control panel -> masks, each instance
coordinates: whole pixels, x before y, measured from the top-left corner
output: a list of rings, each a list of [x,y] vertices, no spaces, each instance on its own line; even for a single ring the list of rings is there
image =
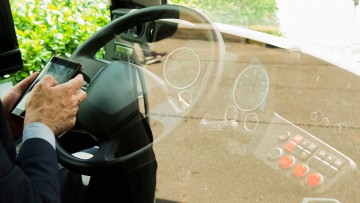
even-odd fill
[[[142,35],[143,31],[143,25],[140,25],[128,30],[127,30],[116,37],[105,46],[105,55],[104,59],[111,61],[118,60],[127,61],[131,63],[136,63],[136,59],[134,56],[134,50],[132,41],[128,41],[122,38],[128,36],[126,39],[131,38],[137,39],[138,38]],[[119,9],[112,11],[112,20],[114,20],[127,14],[130,12],[134,11],[136,9]]]
[[[352,173],[357,167],[353,160],[309,133],[288,121],[275,113],[273,122],[263,137],[254,151],[254,155],[275,170],[303,187],[316,193],[320,193],[325,191],[333,185],[346,178],[346,175]]]
[[[178,24],[171,21],[165,19],[161,19],[145,22],[144,23],[140,18],[138,23],[134,22],[134,26],[131,28],[126,30],[119,34],[104,47],[105,51],[104,59],[110,61],[120,60],[129,62],[135,64],[145,64],[145,57],[151,53],[151,48],[149,44],[158,41],[162,40],[171,36],[175,33],[178,27]],[[136,12],[136,9],[132,9],[121,8],[112,11],[112,21],[118,18],[123,17],[132,12]]]

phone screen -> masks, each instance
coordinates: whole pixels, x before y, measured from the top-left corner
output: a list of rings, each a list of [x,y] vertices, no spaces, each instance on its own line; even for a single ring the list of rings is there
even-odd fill
[[[26,116],[25,115],[25,108],[26,100],[29,94],[36,84],[46,75],[52,75],[58,83],[59,84],[64,83],[71,79],[80,70],[81,66],[80,64],[66,59],[55,56],[53,56],[48,62],[42,70],[35,80],[30,86],[12,112],[12,114],[22,117]]]

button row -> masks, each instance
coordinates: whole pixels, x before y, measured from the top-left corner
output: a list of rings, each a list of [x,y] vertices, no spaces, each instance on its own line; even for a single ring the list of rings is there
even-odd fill
[[[294,159],[296,158],[291,155],[284,155],[279,158],[279,167],[285,170],[289,169],[293,167],[292,173],[294,177],[302,178],[306,177],[306,181],[307,185],[311,187],[315,187],[320,186],[323,182],[323,176],[319,173],[314,173],[308,174],[310,169],[308,165],[303,163],[302,163],[295,165],[296,160]]]
[[[320,149],[316,156],[322,160],[339,169],[345,164],[345,161],[341,159],[330,153],[324,149]]]
[[[328,163],[315,156],[309,160],[309,166],[310,166],[315,169],[316,169],[320,172],[324,174],[328,177],[331,178],[335,176],[338,170],[336,167],[332,166]]]

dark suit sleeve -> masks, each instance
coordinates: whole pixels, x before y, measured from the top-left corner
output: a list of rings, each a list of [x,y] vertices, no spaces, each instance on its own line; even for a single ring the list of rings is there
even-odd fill
[[[12,203],[23,202],[27,203],[38,202],[60,202],[60,197],[59,168],[56,153],[51,144],[44,140],[39,138],[32,138],[25,141],[20,149],[18,156],[16,159],[12,151],[15,151],[15,144],[12,140],[12,136],[8,128],[5,117],[2,111],[2,104],[0,103],[0,163],[0,202]]]

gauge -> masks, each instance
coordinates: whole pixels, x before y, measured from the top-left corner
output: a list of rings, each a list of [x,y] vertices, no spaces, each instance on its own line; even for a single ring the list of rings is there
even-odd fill
[[[201,64],[200,59],[197,53],[192,49],[184,47],[173,50],[168,56],[164,64],[163,73],[166,80],[170,85],[178,89],[184,89],[189,87],[193,85],[200,76],[201,68]]]
[[[264,101],[267,95],[269,87],[269,80],[268,75],[265,70],[265,69],[259,66],[249,66],[241,72],[237,78],[233,91],[233,95],[236,106],[241,110],[246,111],[250,111],[255,109],[259,107]]]
[[[250,132],[255,130],[257,127],[259,123],[259,118],[257,114],[255,113],[250,113],[246,115],[244,119],[244,128],[248,131]]]

